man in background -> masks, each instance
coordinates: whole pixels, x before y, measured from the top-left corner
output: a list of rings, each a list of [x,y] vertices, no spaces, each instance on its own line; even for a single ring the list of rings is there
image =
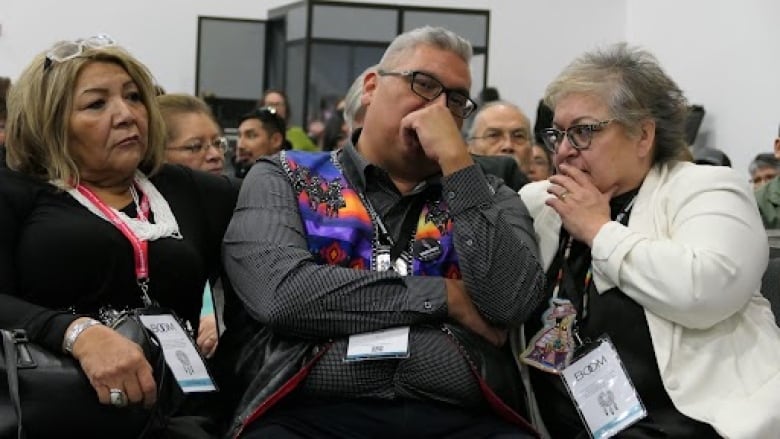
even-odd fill
[[[468,136],[470,151],[475,154],[486,155],[505,155],[515,158],[521,171],[526,175],[529,171],[531,159],[531,147],[533,140],[530,121],[526,115],[515,105],[508,102],[499,100],[487,103],[477,114]]]
[[[261,157],[278,153],[285,145],[285,120],[281,118],[274,107],[261,107],[245,115],[241,118],[238,130],[239,134],[236,151],[236,177],[243,178],[255,162]]]
[[[780,173],[780,160],[772,153],[762,153],[757,155],[749,165],[749,171],[754,190],[758,190],[774,178]]]
[[[765,228],[770,229],[780,229],[780,176],[775,176],[760,188],[755,193],[758,206]],[[778,135],[774,142],[774,158],[780,160],[780,129]]]

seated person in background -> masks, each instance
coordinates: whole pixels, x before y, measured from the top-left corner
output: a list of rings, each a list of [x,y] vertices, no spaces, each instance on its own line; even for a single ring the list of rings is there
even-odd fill
[[[245,392],[229,434],[244,437],[374,437],[380,431],[387,437],[471,438],[476,437],[529,437],[534,433],[523,419],[522,386],[505,332],[518,327],[539,303],[543,274],[537,261],[530,219],[517,194],[474,164],[458,129],[476,106],[467,94],[471,84],[469,68],[471,44],[446,29],[425,27],[399,35],[386,50],[378,69],[367,74],[363,84],[364,126],[341,151],[315,154],[289,151],[259,160],[245,180],[236,213],[225,239],[225,262],[236,292],[250,316],[264,325],[261,332],[245,335],[234,375],[249,380],[236,385]],[[361,348],[361,337],[375,340]],[[227,339],[235,326],[228,321]]]
[[[536,181],[545,180],[554,174],[554,168],[551,151],[547,147],[542,145],[534,144],[532,147],[531,160],[529,168],[528,177],[531,181]]]
[[[243,178],[259,158],[277,153],[287,145],[284,135],[285,131],[285,122],[274,107],[262,107],[242,116],[238,127],[239,135],[236,152],[236,177]]]
[[[148,296],[164,307],[171,308],[197,331],[203,286],[211,273],[220,270],[220,243],[234,207],[238,189],[224,178],[164,164],[165,126],[155,101],[154,82],[146,67],[104,35],[74,42],[62,42],[35,57],[8,95],[8,168],[0,171],[0,328],[25,328],[29,338],[52,351],[64,351],[78,359],[100,402],[121,408],[129,404],[154,405],[156,388],[150,366],[136,345],[95,319],[101,306],[118,309],[143,307],[145,294],[139,285],[145,264],[148,269]],[[149,243],[146,257],[141,245],[131,246],[131,242]],[[139,432],[123,431],[119,424],[117,433],[137,436]],[[197,431],[182,432],[183,437],[196,437]]]
[[[209,106],[202,99],[186,94],[166,94],[157,97],[156,99],[165,122],[167,135],[166,139],[165,158],[168,163],[178,164],[217,175],[222,175],[224,168],[224,154],[227,148],[227,141],[221,134],[221,130]]]
[[[348,139],[349,135],[349,131],[348,126],[341,111],[337,111],[332,114],[325,124],[325,129],[323,135],[322,151],[330,151],[340,149]]]
[[[764,226],[768,229],[780,229],[780,177],[776,177],[768,181],[768,182],[756,191],[755,195]],[[780,131],[774,143],[774,155],[776,159],[780,160]]]
[[[779,174],[780,174],[780,163],[773,153],[761,153],[756,156],[750,164],[749,167],[750,181],[753,185],[754,190],[758,190]]]
[[[166,128],[166,143],[165,154],[166,162],[180,165],[222,176],[224,169],[224,157],[227,146],[227,139],[221,136],[221,130],[211,109],[202,99],[186,94],[163,94],[156,97]],[[217,346],[219,334],[216,316],[213,310],[213,293],[221,294],[221,283],[216,289],[210,285],[205,290],[203,298],[204,308],[212,311],[202,315],[196,340],[202,354],[208,357],[212,356]]]
[[[264,92],[263,96],[258,102],[258,108],[267,107],[275,109],[277,115],[285,121],[286,127],[285,137],[292,149],[310,151],[315,151],[320,150],[316,144],[301,127],[287,124],[291,112],[286,94],[282,90],[270,89]]]
[[[528,174],[531,158],[531,147],[534,139],[529,119],[525,115],[517,106],[505,101],[493,101],[488,103],[477,112],[474,122],[468,135],[470,151],[475,154],[486,155],[505,155],[515,158],[520,169],[524,174]]]
[[[650,53],[620,43],[576,58],[547,88],[544,101],[554,110],[553,126],[542,133],[559,172],[548,180],[527,185],[519,192],[532,214],[547,275],[547,302],[525,326],[526,337],[532,338],[521,359],[530,366],[531,380],[541,414],[552,438],[589,437],[585,427],[557,371],[566,370],[568,354],[603,345],[596,339],[608,334],[648,415],[619,433],[618,437],[729,438],[775,437],[780,427],[780,334],[767,301],[758,290],[768,257],[767,239],[755,207],[752,191],[740,175],[728,167],[695,165],[677,160],[685,147],[686,99]],[[537,336],[557,329],[553,320],[574,322],[555,335],[556,355],[548,356],[547,345]],[[621,402],[621,411],[634,405]],[[581,362],[570,365],[576,372]]]

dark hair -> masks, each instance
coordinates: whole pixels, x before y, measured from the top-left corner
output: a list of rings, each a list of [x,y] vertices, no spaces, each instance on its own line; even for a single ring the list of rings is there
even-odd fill
[[[500,100],[500,94],[498,90],[494,87],[484,87],[479,94],[479,98],[480,104],[484,104],[490,102]]]
[[[751,176],[760,169],[765,168],[772,168],[780,170],[780,161],[775,157],[773,153],[759,153],[753,160],[749,165],[749,172]]]
[[[4,77],[0,77],[0,119],[5,119],[7,116],[7,99],[6,97],[11,85],[11,81],[10,78]]]
[[[729,157],[720,149],[708,147],[701,147],[693,149],[693,153],[694,163],[702,165],[723,166],[731,167],[731,162]]]
[[[279,116],[274,108],[270,107],[261,107],[255,109],[250,112],[243,115],[239,120],[239,125],[249,119],[258,119],[269,136],[273,135],[275,133],[280,133],[283,139],[285,137],[286,131],[286,123],[284,119]]]
[[[322,151],[330,151],[339,148],[343,143],[345,139],[343,128],[345,121],[341,112],[335,112],[326,122],[323,137]]]

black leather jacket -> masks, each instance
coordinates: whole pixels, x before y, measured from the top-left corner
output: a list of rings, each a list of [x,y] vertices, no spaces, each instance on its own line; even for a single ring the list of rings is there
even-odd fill
[[[222,406],[236,407],[228,417],[226,437],[232,438],[238,437],[245,427],[294,390],[306,377],[311,367],[330,346],[327,340],[320,342],[278,335],[250,318],[241,310],[242,317],[228,326],[228,330],[221,339],[216,368],[220,373],[217,377],[223,397]],[[475,375],[481,382],[486,399],[495,412],[508,421],[524,427],[533,434],[537,434],[527,421],[522,384],[508,344],[500,349],[494,347],[477,335],[454,324],[444,324],[442,329],[458,347],[470,364]]]

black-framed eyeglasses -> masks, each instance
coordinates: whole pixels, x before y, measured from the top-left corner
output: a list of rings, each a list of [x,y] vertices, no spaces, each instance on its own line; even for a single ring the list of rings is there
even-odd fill
[[[418,71],[408,71],[396,72],[381,70],[376,71],[381,76],[398,76],[408,78],[410,82],[411,90],[416,94],[426,100],[431,101],[437,98],[443,93],[447,96],[447,106],[453,114],[464,119],[469,117],[477,108],[477,104],[466,94],[461,91],[447,88],[436,78],[426,73]]]
[[[85,49],[92,48],[107,47],[117,45],[114,39],[105,34],[100,34],[84,39],[80,39],[73,41],[65,41],[58,43],[47,52],[44,62],[44,71],[49,70],[54,63],[60,63],[77,57],[83,53]]]
[[[225,137],[218,137],[209,142],[196,141],[190,144],[179,146],[165,148],[168,150],[172,150],[185,151],[191,154],[197,154],[208,149],[209,147],[213,147],[223,153],[228,149],[229,143]]]
[[[542,138],[546,147],[553,152],[556,152],[558,147],[562,142],[565,135],[567,137],[571,146],[577,150],[584,150],[590,147],[594,133],[601,131],[610,123],[616,120],[614,118],[590,124],[581,124],[573,125],[564,130],[560,130],[555,128],[548,128],[541,130]]]

